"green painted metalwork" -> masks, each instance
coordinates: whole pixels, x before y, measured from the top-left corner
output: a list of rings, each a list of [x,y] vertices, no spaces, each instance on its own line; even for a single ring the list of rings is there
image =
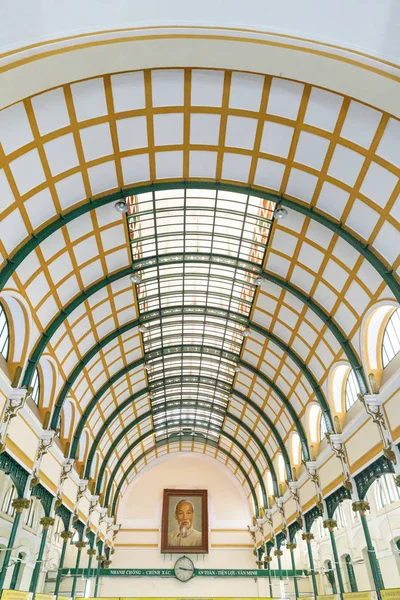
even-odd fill
[[[11,530],[7,545],[7,549],[4,555],[3,563],[0,572],[0,592],[3,590],[12,551],[14,547],[15,542],[17,533],[19,528],[22,513],[16,511],[14,518],[11,528]]]
[[[68,394],[79,375],[96,354],[109,343],[119,336],[139,325],[139,320],[134,320],[115,330],[110,333],[91,349],[79,362],[65,382],[56,402],[54,409],[52,424],[55,425],[55,418],[58,422],[59,415],[65,400]]]
[[[210,182],[202,182],[201,187],[205,189],[217,189],[250,194],[284,204],[329,228],[344,239],[355,248],[371,263],[388,285],[398,301],[400,302],[400,287],[394,275],[366,245],[361,242],[339,224],[332,221],[322,214],[317,212],[312,208],[302,205],[294,201],[272,194],[239,185],[227,185]],[[32,237],[7,263],[0,274],[0,290],[8,279],[25,257],[45,239],[65,224],[95,208],[116,200],[121,197],[145,192],[169,189],[198,188],[199,184],[195,182],[185,182],[179,181],[166,184],[153,184],[149,186],[138,186],[128,189],[123,192],[111,194],[95,201],[91,201],[66,213]],[[361,392],[365,393],[367,388],[360,364],[352,349],[351,344],[335,326],[347,346],[349,354],[354,356],[348,359],[356,373],[360,386]],[[39,357],[48,340],[41,336],[41,348],[36,347],[23,380],[23,385],[28,385]],[[322,313],[324,322],[328,323],[329,317],[316,305]],[[51,325],[50,328],[56,327],[56,322],[63,313],[65,308]],[[129,274],[130,269],[124,269],[125,275]],[[303,298],[307,297],[298,290]],[[98,284],[97,282],[91,289],[95,288]],[[311,307],[312,300],[308,298]]]
[[[48,528],[43,528],[41,540],[38,554],[36,560],[34,569],[32,573],[29,590],[29,592],[33,594],[32,598],[36,593],[37,586],[40,572],[42,566],[42,562],[45,548],[48,531]]]
[[[378,598],[382,598],[381,597],[380,591],[385,589],[385,588],[380,568],[379,562],[376,556],[375,549],[373,545],[369,530],[368,523],[365,514],[360,514],[360,517],[363,529],[368,551],[367,553],[374,582],[375,588]]]
[[[65,558],[68,542],[69,540],[66,538],[63,540],[60,559],[57,572],[55,587],[54,595],[56,600],[57,600],[58,595],[61,582],[61,578],[63,566],[64,566]]]
[[[334,531],[330,530],[329,531],[330,538],[334,559],[336,572],[339,586],[340,593],[343,594],[345,590],[344,589],[343,581],[341,573],[340,565],[335,538]],[[337,592],[332,592],[335,593]]]
[[[82,415],[77,427],[71,447],[70,456],[74,457],[76,454],[81,434],[89,417],[97,402],[120,377],[144,363],[145,359],[141,358],[128,365],[113,375],[95,394]],[[304,431],[296,414],[288,399],[284,395],[278,386],[270,379],[265,375],[259,372],[251,365],[243,361],[238,363],[253,372],[257,375],[274,390],[278,397],[287,408],[296,426],[299,433],[300,439],[304,440],[305,436]],[[58,412],[54,411],[51,423],[53,428],[57,428],[61,406],[58,406]],[[158,380],[149,387],[154,390],[160,384],[164,385],[164,380]],[[224,386],[218,382],[218,387],[220,387],[228,392],[232,392],[230,386]],[[290,462],[289,464],[289,473],[290,471]]]
[[[43,334],[37,343],[29,359],[21,385],[26,388],[30,385],[33,375],[41,356],[46,346],[49,342],[51,338],[64,321],[73,311],[94,294],[112,283],[130,275],[132,272],[131,266],[123,269],[106,276],[79,294],[70,302],[63,309],[53,320]]]
[[[43,485],[39,483],[39,484],[32,488],[31,496],[35,497],[40,500],[44,510],[45,516],[50,516],[51,509],[54,497]]]
[[[250,428],[237,417],[227,411],[226,416],[231,419],[248,433],[256,443],[268,464],[274,483],[274,492],[279,493],[276,475],[274,469],[272,462],[269,456],[258,437],[252,432]],[[108,505],[109,498],[114,480],[120,467],[125,459],[135,447],[145,439],[155,433],[155,428],[139,437],[129,449],[125,450],[120,457],[115,467],[108,483],[105,499],[105,504]],[[136,424],[131,423],[119,434],[110,447],[103,461],[97,482],[96,492],[98,495],[101,491],[102,480],[106,466],[118,444],[124,437]],[[268,508],[268,501],[264,481],[255,461],[244,447],[232,436],[224,431],[220,434],[224,436],[240,448],[251,463],[256,473],[260,475],[260,485],[263,493],[264,507]],[[152,415],[155,411],[147,411],[145,419]],[[202,422],[195,420],[196,424],[200,424]],[[142,420],[140,416],[136,421]]]
[[[374,481],[384,474],[393,473],[394,471],[392,462],[388,461],[384,455],[383,455],[369,465],[354,477],[360,499],[364,499],[370,486],[374,483]]]
[[[330,585],[331,585],[333,594],[337,594],[337,590],[335,578],[332,563],[329,559],[327,562],[328,569],[327,572],[327,577]]]
[[[132,404],[132,397],[130,397],[124,401],[107,417],[92,443],[87,460],[85,471],[85,478],[89,479],[93,459],[98,446],[101,440],[113,422],[124,409]],[[289,459],[286,448],[282,439],[279,433],[274,425],[267,415],[263,413],[257,404],[249,398],[240,392],[232,389],[232,393],[250,406],[271,429],[277,441],[283,456],[286,456],[287,461]],[[129,426],[133,426],[139,422],[140,417]],[[150,388],[145,388],[142,393],[147,393]],[[150,416],[152,412],[148,411],[145,415]],[[274,471],[272,471],[272,477],[274,477]],[[213,388],[215,384],[211,384]],[[101,471],[100,469],[99,478]]]
[[[318,222],[343,239],[359,252],[374,268],[379,274],[391,290],[396,299],[400,304],[400,287],[391,269],[386,266],[372,251],[368,245],[359,240],[339,223],[332,220],[312,207],[300,203],[280,195],[267,192],[244,185],[236,184],[228,184],[212,181],[192,181],[172,180],[168,182],[132,186],[120,191],[109,194],[95,200],[90,199],[85,203],[74,209],[67,211],[41,230],[31,236],[29,240],[7,261],[0,274],[0,291],[8,280],[26,257],[43,241],[60,228],[82,215],[99,207],[118,200],[124,197],[155,191],[179,189],[204,189],[221,190],[252,195],[252,196],[264,198],[288,207]]]
[[[208,439],[194,435],[186,436],[178,435],[180,436],[170,436],[164,440],[160,440],[152,447],[148,449],[137,458],[128,468],[123,475],[115,492],[112,507],[112,514],[115,515],[116,511],[116,504],[123,485],[127,477],[137,464],[142,459],[157,448],[176,441],[197,441],[216,448],[231,459],[241,471],[251,491],[257,516],[259,512],[259,507],[257,495],[253,485],[248,475],[238,460],[230,454],[226,449],[221,447],[216,443]]]
[[[351,493],[343,486],[341,486],[326,498],[325,500],[328,516],[330,519],[333,518],[334,513],[337,508],[341,502],[347,499],[351,499]]]
[[[99,581],[100,577],[101,561],[98,561],[96,572],[95,585],[94,592],[94,596],[96,599],[98,595]],[[100,540],[98,544],[97,545],[98,552],[98,556],[101,556],[104,547],[104,543]]]
[[[263,271],[262,278],[271,282],[288,291],[313,311],[322,321],[328,328],[335,337],[342,348],[350,364],[356,375],[360,388],[361,393],[366,394],[368,390],[363,371],[362,365],[353,348],[350,340],[343,334],[330,315],[325,312],[315,301],[293,285],[273,274]]]
[[[53,428],[57,426],[60,413],[63,404],[73,384],[90,360],[104,347],[120,335],[138,326],[141,320],[134,320],[119,328],[111,332],[90,350],[79,362],[66,381],[60,393],[55,406],[52,421]],[[312,386],[320,403],[322,409],[325,410],[327,405],[320,388],[306,365],[300,361],[296,354],[273,334],[270,333],[260,326],[252,325],[253,328],[259,333],[270,339],[289,355],[302,370],[306,378]],[[302,445],[303,455],[307,461],[309,453],[305,434],[297,415],[287,398],[279,391],[277,394],[288,410],[298,430]],[[271,380],[262,374],[257,370],[243,361],[238,362],[265,380],[270,385]],[[238,358],[233,354],[229,357],[236,362]],[[219,311],[226,318],[228,311]],[[153,357],[147,354],[144,360],[147,361]],[[277,386],[273,384],[276,392]],[[183,314],[184,310],[182,313],[173,313],[176,314]],[[228,314],[233,314],[230,310]]]
[[[318,595],[318,589],[315,571],[315,569],[312,550],[310,542],[307,542],[307,548],[309,559],[310,569],[314,595],[316,599]]]
[[[349,554],[345,554],[345,560],[347,571],[350,587],[351,592],[358,592],[358,587],[354,570],[353,566],[351,563],[351,558]]]
[[[0,469],[4,472],[9,475],[16,488],[19,497],[23,497],[28,479],[28,472],[13,458],[6,452],[0,453]]]

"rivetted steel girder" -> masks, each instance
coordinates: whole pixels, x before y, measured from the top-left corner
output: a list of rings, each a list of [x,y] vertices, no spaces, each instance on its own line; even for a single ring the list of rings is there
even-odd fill
[[[89,417],[97,402],[119,378],[144,363],[144,359],[140,358],[117,372],[106,382],[99,389],[88,404],[84,411],[78,424],[76,430],[71,448],[71,456],[75,455],[81,434]],[[259,376],[276,394],[281,401],[286,407],[298,431],[301,440],[307,439],[296,412],[290,402],[276,384],[265,375],[259,372],[251,365],[244,361],[240,361],[239,364],[253,372]],[[55,408],[51,422],[51,427],[56,430],[61,409],[61,405],[57,404]],[[211,380],[218,388],[223,389],[230,394],[232,388],[230,385],[219,381]],[[150,389],[156,389],[157,386],[164,385],[164,380],[156,380],[150,384]],[[199,380],[207,381],[208,377],[200,377]],[[175,379],[171,376],[170,380]]]
[[[221,429],[220,436],[224,437],[234,444],[247,459],[251,464],[258,479],[263,494],[264,506],[268,507],[268,499],[263,478],[261,473],[255,461],[245,447],[234,437]],[[107,486],[107,492],[105,498],[105,504],[108,505],[109,495],[113,481],[123,462],[130,452],[134,450],[136,446],[149,436],[164,431],[154,428],[150,431],[148,431],[132,443],[122,454],[115,466]],[[96,494],[100,494],[102,479],[106,465],[112,454],[113,450],[107,453],[102,465],[103,471],[100,471],[96,489]],[[193,419],[185,419],[185,424],[191,424],[191,426],[208,427],[209,425],[208,421]],[[268,463],[272,475],[273,466],[271,460],[262,445],[259,439],[255,438],[256,442]],[[274,486],[274,491],[275,495],[279,496],[279,489],[276,480],[276,476],[274,472],[275,477]],[[127,427],[124,433],[127,433],[130,427]],[[250,435],[251,430],[248,431]]]
[[[115,514],[116,506],[118,498],[125,480],[129,474],[141,460],[157,448],[171,443],[185,441],[193,441],[205,444],[219,450],[219,451],[227,456],[241,471],[251,491],[256,512],[257,517],[259,514],[259,507],[257,495],[253,485],[248,475],[243,467],[236,458],[229,453],[225,448],[221,447],[216,443],[195,435],[189,436],[171,436],[164,440],[157,442],[153,447],[148,449],[137,458],[128,468],[121,479],[116,490],[114,497],[112,509],[112,514]]]
[[[101,440],[112,423],[124,409],[131,405],[137,398],[149,392],[149,388],[145,388],[134,395],[124,400],[107,418],[102,425],[95,438],[91,446],[86,464],[85,473],[85,478],[89,480],[90,476],[91,466],[98,446]],[[291,473],[290,460],[284,443],[277,429],[270,419],[260,408],[256,403],[241,392],[233,389],[232,394],[237,397],[243,402],[249,405],[266,424],[271,430],[277,442],[285,462],[288,479],[291,479]],[[300,422],[301,433],[298,435],[302,446],[303,458],[308,461],[310,457],[306,438]],[[213,390],[217,384],[216,380],[213,380],[202,383],[203,388],[208,386]],[[75,453],[71,454],[71,458],[75,458]]]
[[[113,452],[117,449],[118,445],[129,431],[138,425],[144,420],[166,412],[165,406],[153,411],[151,410],[141,415],[124,428],[113,441],[102,462],[97,479],[96,488],[96,494],[100,493],[105,470]],[[263,455],[268,465],[273,481],[275,495],[279,495],[279,491],[277,483],[276,473],[272,462],[262,443],[256,434],[244,423],[235,415],[227,411],[226,416],[238,425],[253,439]],[[230,436],[222,429],[220,433],[228,437]],[[189,415],[188,419],[198,423],[202,420],[191,419]],[[290,466],[289,465],[288,479],[291,480]],[[212,407],[212,403],[208,404]],[[185,425],[187,420],[185,417]],[[121,457],[121,462],[124,460]]]

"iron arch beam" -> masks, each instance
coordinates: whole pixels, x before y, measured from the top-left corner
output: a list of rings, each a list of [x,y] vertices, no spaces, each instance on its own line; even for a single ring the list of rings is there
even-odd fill
[[[28,362],[21,385],[25,387],[29,387],[36,367],[45,348],[53,335],[65,320],[74,310],[95,293],[110,284],[132,274],[132,268],[128,267],[110,275],[92,285],[74,299],[60,312],[40,338]],[[345,337],[331,317],[315,302],[291,284],[264,270],[260,275],[263,279],[268,280],[291,293],[310,308],[326,325],[339,343],[357,377],[362,393],[366,392],[367,388],[361,364],[353,349],[350,341]],[[150,311],[141,315],[140,322],[146,322],[151,319],[173,314],[172,309],[170,307],[160,310]],[[229,319],[246,326],[250,321],[245,317],[229,311]],[[205,315],[216,316],[223,313],[222,309],[207,308]],[[250,322],[250,326],[255,330],[262,329],[260,325]],[[282,350],[286,351],[290,347],[280,341]],[[296,360],[292,357],[298,366],[305,364],[300,359]],[[315,384],[309,378],[310,385],[316,391]],[[194,312],[196,307],[185,307],[189,310]],[[274,341],[278,344],[279,338],[275,337]],[[180,307],[174,307],[175,311]]]
[[[113,422],[124,409],[131,405],[134,400],[132,395],[124,401],[107,417],[95,438],[91,446],[86,464],[85,473],[85,478],[89,480],[90,476],[91,466],[98,446],[106,432]],[[275,426],[270,419],[260,408],[256,403],[241,392],[236,390],[232,390],[232,394],[238,397],[252,408],[271,430],[277,441],[286,465],[290,465],[290,462],[286,447],[280,435]],[[306,461],[310,458],[307,441],[303,430],[301,429],[299,433],[299,437],[302,445],[303,457]],[[210,386],[210,389],[215,388],[216,380],[214,382],[204,384]],[[144,388],[140,393],[142,395],[149,392],[149,388]],[[76,458],[73,454],[71,457]]]
[[[154,319],[159,318],[159,311],[152,311],[154,314],[149,318],[145,312],[143,318],[134,320],[111,332],[91,349],[78,363],[66,381],[57,400],[56,406],[62,406],[73,384],[85,367],[96,354],[109,343],[124,333],[134,328],[139,326],[142,321],[149,323]],[[314,391],[322,410],[329,410],[325,397],[319,385],[311,372],[307,366],[290,347],[280,340],[277,336],[258,325],[250,322],[249,324],[252,329],[264,337],[268,338],[274,343],[292,359],[302,372]],[[236,313],[220,309],[217,314],[213,314],[214,318],[219,317],[226,319],[236,315],[241,316]],[[187,307],[183,306],[179,308],[179,312],[175,310],[173,314],[181,316],[187,314],[192,314],[192,307]],[[205,307],[197,307],[196,314],[206,314]]]
[[[114,374],[95,394],[82,415],[77,427],[72,444],[70,456],[74,456],[76,452],[81,434],[88,419],[97,402],[119,378],[144,363],[145,358],[140,358]],[[290,402],[276,384],[268,377],[260,372],[247,362],[240,360],[239,364],[258,375],[273,390],[281,401],[286,407],[299,433],[300,439],[305,439],[305,434],[297,414]],[[57,429],[60,412],[63,405],[57,403],[52,417],[51,426],[53,429]],[[232,388],[229,384],[223,384],[211,379],[215,386],[225,390],[226,392],[230,393]],[[148,388],[155,389],[160,385],[164,385],[164,380],[155,380]],[[215,348],[210,348],[215,357]],[[169,350],[165,347],[164,352]],[[207,348],[203,345],[202,349]],[[236,361],[236,355],[233,355]]]
[[[227,439],[239,449],[251,464],[259,481],[263,496],[264,506],[268,508],[268,499],[263,478],[259,469],[255,461],[251,456],[247,449],[235,438],[229,434],[221,430],[220,435]],[[112,483],[120,468],[123,461],[136,446],[146,438],[156,433],[154,427],[151,431],[147,432],[141,436],[122,454],[115,467],[108,483],[105,500],[105,504],[108,505],[109,495],[111,489]],[[193,420],[191,424],[207,427],[208,422]],[[273,471],[273,478],[275,475],[274,486],[274,493],[279,495],[279,490],[276,479],[276,475]]]
[[[243,467],[237,459],[217,443],[196,435],[191,435],[189,436],[170,436],[163,440],[158,441],[154,446],[143,453],[130,465],[121,478],[114,496],[112,511],[114,514],[117,499],[121,491],[124,482],[129,474],[141,460],[156,448],[175,442],[182,441],[195,441],[212,447],[220,451],[228,457],[241,471],[248,484],[251,491],[257,515],[259,514],[259,506],[256,492],[250,478]],[[147,435],[151,435],[154,431],[152,432],[147,432]],[[263,485],[262,479],[259,485]],[[131,446],[129,450],[133,450]]]
[[[96,485],[96,494],[100,494],[104,473],[107,465],[112,456],[113,452],[117,449],[118,445],[129,431],[138,425],[144,420],[148,418],[156,415],[165,411],[164,406],[162,408],[156,411],[148,411],[133,421],[122,430],[115,439],[108,450],[102,462]],[[244,429],[251,439],[253,439],[263,455],[268,465],[274,484],[274,491],[275,495],[279,495],[279,491],[276,474],[272,461],[260,440],[248,426],[232,413],[226,412],[226,416]],[[123,454],[118,463],[119,466],[123,461],[124,459],[130,452]],[[221,434],[231,439],[231,436],[222,429]],[[196,424],[203,421],[197,420],[192,421]],[[291,477],[291,473],[290,470],[287,474],[290,479]]]
[[[118,200],[124,197],[150,192],[179,189],[211,189],[246,194],[267,199],[273,202],[281,204],[314,220],[321,224],[343,239],[359,252],[379,274],[391,290],[396,299],[400,304],[400,286],[391,268],[386,266],[370,248],[368,244],[364,243],[343,227],[341,223],[335,222],[323,214],[318,212],[313,208],[283,196],[244,185],[239,184],[228,184],[212,181],[202,181],[200,185],[198,181],[170,180],[166,182],[132,186],[120,191],[109,194],[95,200],[90,199],[78,207],[65,212],[51,223],[31,236],[29,240],[7,260],[5,265],[0,273],[0,290],[2,290],[5,284],[25,258],[39,245],[53,233],[80,216],[99,207]]]
[[[91,349],[79,362],[66,381],[58,397],[54,410],[51,424],[53,428],[57,427],[59,416],[64,402],[73,384],[85,367],[96,354],[104,347],[116,338],[126,332],[138,326],[142,320],[148,323],[152,320],[148,318],[146,319],[134,320],[111,332]],[[323,413],[327,426],[328,431],[333,431],[330,413],[329,406],[321,389],[311,372],[307,366],[290,347],[285,344],[276,336],[258,325],[250,323],[251,328],[263,336],[271,340],[280,348],[292,359],[302,372],[312,388]],[[225,311],[218,309],[218,315],[224,318],[229,318],[237,313],[230,311]],[[181,312],[176,312],[176,307],[174,307],[174,314],[186,314],[185,307],[179,307]],[[152,319],[159,318],[160,311],[153,311]],[[186,307],[189,314],[193,311],[192,307]],[[136,364],[138,366],[145,361],[146,357]],[[231,358],[236,362],[237,356],[232,354]],[[290,404],[286,397],[283,401]],[[282,392],[278,392],[282,401]],[[247,363],[240,361],[245,367]],[[196,307],[198,312],[201,307]],[[278,389],[277,384],[272,384]]]

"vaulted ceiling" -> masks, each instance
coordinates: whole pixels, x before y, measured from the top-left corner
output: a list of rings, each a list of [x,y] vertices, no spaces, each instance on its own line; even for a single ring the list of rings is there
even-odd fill
[[[15,335],[25,335],[23,349],[13,342],[10,362],[25,362],[22,385],[30,386],[37,364],[41,379],[40,413],[50,410],[52,427],[58,427],[60,414],[70,420],[70,456],[77,457],[84,438],[86,475],[92,477],[97,463],[97,489],[111,502],[142,468],[164,454],[179,449],[206,453],[229,466],[253,498],[259,485],[266,505],[265,474],[271,472],[278,493],[278,453],[286,464],[285,479],[293,477],[292,433],[298,433],[305,459],[310,453],[309,406],[318,404],[327,429],[332,430],[334,410],[328,384],[331,368],[344,360],[355,370],[361,391],[367,390],[360,330],[366,312],[380,300],[399,300],[400,199],[400,125],[397,119],[350,98],[295,81],[249,73],[193,69],[172,69],[121,73],[73,83],[30,97],[0,112],[0,195],[1,199],[0,248],[4,260],[0,277],[4,301],[13,296],[26,310],[26,323],[14,321]],[[124,198],[128,212],[117,212],[113,204]],[[273,214],[278,204],[288,215],[280,221]]]

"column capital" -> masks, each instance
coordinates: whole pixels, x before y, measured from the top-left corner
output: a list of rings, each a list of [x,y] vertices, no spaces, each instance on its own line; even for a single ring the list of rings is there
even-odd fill
[[[271,556],[265,556],[265,557],[264,561],[268,563],[271,563],[273,559]]]
[[[297,548],[297,547],[296,543],[292,542],[288,542],[286,546],[289,551],[292,552]]]
[[[112,562],[112,561],[108,559],[109,560],[105,560],[103,564],[104,566],[104,568],[109,568]]]
[[[97,561],[101,562],[106,560],[106,557],[103,555],[97,555],[96,558]]]
[[[72,538],[74,534],[72,531],[65,530],[60,533],[60,537],[64,540],[72,539]]]
[[[314,538],[314,534],[310,533],[303,533],[301,538],[309,544]]]
[[[21,514],[24,509],[28,509],[30,505],[31,500],[26,498],[17,498],[12,501],[12,505],[15,510],[17,514]]]
[[[329,530],[330,532],[334,530],[333,529],[337,527],[337,521],[333,519],[325,519],[323,522],[323,526]]]
[[[79,550],[81,550],[85,548],[86,546],[86,542],[82,541],[77,541],[75,545],[78,549]]]
[[[93,548],[94,549],[90,548],[87,551],[88,556],[95,556],[97,554],[97,550]]]
[[[283,555],[283,551],[281,550],[275,550],[274,553],[275,556],[280,557]]]
[[[361,516],[365,516],[365,514],[370,508],[369,502],[365,501],[360,501],[360,500],[352,503],[352,510],[355,512],[359,512]]]
[[[40,519],[40,523],[42,526],[44,531],[50,529],[48,528],[54,525],[55,519],[52,517],[44,517]]]

